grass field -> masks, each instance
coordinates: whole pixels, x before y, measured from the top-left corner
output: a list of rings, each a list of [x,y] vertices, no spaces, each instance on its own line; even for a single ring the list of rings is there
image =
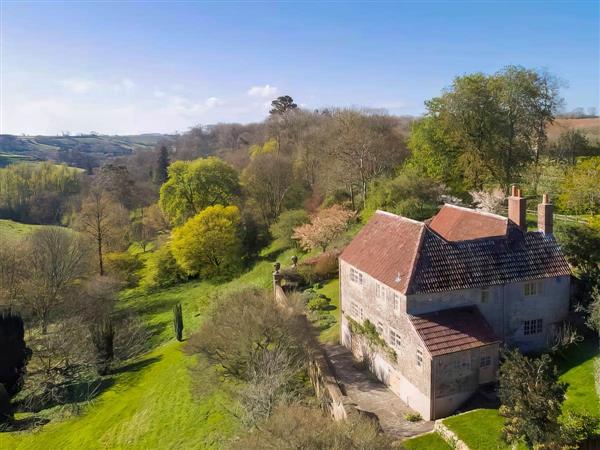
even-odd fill
[[[33,225],[25,224],[13,221],[12,220],[0,219],[0,243],[12,241],[23,238],[34,230],[43,226],[38,225]]]
[[[217,387],[199,398],[192,397],[189,367],[195,363],[195,359],[182,353],[182,344],[173,341],[171,322],[173,305],[181,302],[184,315],[185,336],[189,336],[200,325],[205,311],[217,295],[247,286],[271,287],[272,261],[262,260],[250,270],[234,280],[226,283],[192,282],[153,293],[148,293],[135,289],[123,293],[119,306],[136,310],[152,330],[154,350],[143,358],[121,369],[108,380],[109,387],[83,408],[81,415],[63,419],[56,419],[34,431],[0,433],[0,450],[17,449],[71,450],[88,449],[173,449],[221,448],[240,428],[239,420],[231,413],[234,402],[228,389]],[[279,255],[281,261],[288,261],[293,253],[285,252]]]
[[[341,316],[340,301],[340,290],[339,279],[336,278],[325,283],[322,288],[317,290],[317,292],[326,296],[330,299],[330,306],[336,308],[329,311],[335,318],[336,320],[330,327],[321,331],[319,337],[322,342],[333,343],[339,343],[340,333],[340,320]]]
[[[452,448],[439,434],[431,432],[405,441],[401,444],[408,450],[451,450]]]

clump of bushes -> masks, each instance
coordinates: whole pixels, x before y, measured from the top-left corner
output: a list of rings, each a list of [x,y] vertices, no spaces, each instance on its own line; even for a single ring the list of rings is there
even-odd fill
[[[104,256],[104,264],[106,273],[112,276],[129,287],[135,286],[139,280],[139,272],[143,267],[143,263],[138,257],[127,252],[114,252],[108,253]]]
[[[149,290],[152,289],[169,287],[187,280],[188,276],[184,270],[178,265],[173,255],[169,244],[165,244],[150,255],[146,263],[146,266],[143,271],[143,276],[140,285],[144,288]]]
[[[422,420],[422,416],[418,413],[409,413],[405,414],[405,419],[410,422],[418,422]]]

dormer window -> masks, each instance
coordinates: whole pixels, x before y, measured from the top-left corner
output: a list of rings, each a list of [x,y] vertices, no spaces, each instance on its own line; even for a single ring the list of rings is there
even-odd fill
[[[353,268],[350,268],[350,277],[351,281],[357,284],[362,285],[363,283],[363,273]]]

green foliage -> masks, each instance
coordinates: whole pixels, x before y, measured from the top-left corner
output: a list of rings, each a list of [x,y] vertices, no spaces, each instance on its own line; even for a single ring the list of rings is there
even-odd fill
[[[577,303],[586,306],[590,303],[592,294],[595,290],[600,291],[600,267],[597,265],[600,260],[600,230],[581,223],[569,224],[562,223],[556,230],[557,238],[568,261],[573,268],[577,282],[574,284],[577,290],[575,294]]]
[[[550,150],[551,155],[561,160],[569,162],[571,164],[575,164],[578,156],[586,155],[590,149],[590,143],[585,133],[578,129],[568,129],[560,134],[557,140],[551,145]]]
[[[558,198],[558,202],[562,210],[578,214],[600,214],[600,190],[599,186],[600,174],[600,156],[580,159],[575,166],[568,170],[561,187],[561,192]]]
[[[183,327],[184,329],[183,321],[182,308],[180,303],[173,306],[173,326],[176,339],[180,342],[183,340]]]
[[[282,115],[286,113],[297,109],[298,107],[291,96],[287,95],[283,95],[285,96],[280,96],[276,99],[271,102],[271,106],[270,115]]]
[[[168,181],[161,186],[159,205],[172,224],[181,225],[189,218],[197,214],[205,208],[219,204],[224,205],[231,205],[236,199],[240,192],[238,175],[234,168],[216,157],[190,161],[176,161],[168,167]]]
[[[156,167],[154,173],[154,182],[161,185],[167,181],[168,177],[168,168],[170,163],[167,146],[163,144],[159,149],[157,158],[156,163]]]
[[[146,261],[146,265],[142,272],[141,286],[146,290],[170,287],[187,280],[188,276],[183,269],[179,266],[172,253],[170,244],[165,244],[149,255]]]
[[[240,229],[241,220],[239,209],[235,206],[228,206],[216,205],[207,208],[190,219],[183,225],[173,230],[171,244],[173,255],[178,264],[188,273],[192,275],[199,274],[203,277],[225,276],[230,275],[239,269],[242,255],[241,250]]]
[[[255,144],[249,148],[250,157],[253,159],[257,156],[261,154],[275,153],[278,149],[278,145],[277,140],[271,138],[262,145]]]
[[[132,287],[136,285],[139,279],[139,272],[143,267],[143,263],[139,257],[128,252],[112,252],[104,255],[104,266],[107,274],[112,276],[122,282],[128,287]]]
[[[560,430],[558,419],[561,413],[561,409],[567,386],[558,380],[558,373],[549,356],[544,354],[538,358],[532,358],[524,356],[516,349],[505,353],[505,357],[499,371],[499,396],[501,401],[500,414],[505,417],[505,421],[502,435],[507,442],[512,443],[523,441],[532,446],[554,442],[558,439]]]
[[[433,432],[424,434],[417,437],[406,440],[402,442],[403,447],[409,450],[451,450],[452,448],[438,433]]]
[[[348,316],[346,316],[351,332],[364,337],[371,345],[381,348],[390,359],[394,361],[397,359],[396,353],[379,334],[375,326],[371,321],[367,319],[361,324],[354,320]]]
[[[365,208],[362,214],[364,219],[368,218],[378,209],[394,213],[416,220],[424,220],[436,214],[439,203],[439,198],[442,192],[441,185],[432,178],[418,174],[410,168],[405,168],[397,177],[390,179],[381,179],[375,182],[371,190],[371,194],[367,200]]]
[[[322,295],[316,295],[310,299],[307,304],[308,309],[312,311],[314,311],[323,310],[327,308],[329,304],[329,299],[326,297]]]
[[[423,420],[421,415],[418,413],[409,413],[405,414],[405,419],[410,422],[418,422]]]
[[[26,222],[59,224],[69,205],[69,198],[80,192],[80,171],[63,165],[56,165],[49,162],[42,163],[23,163],[13,164],[0,169],[0,215],[5,218]]]
[[[274,239],[281,245],[287,248],[292,247],[298,247],[298,242],[292,239],[294,229],[309,222],[310,220],[308,213],[302,209],[298,209],[296,210],[288,210],[281,213],[276,223],[273,224],[269,229]]]
[[[598,436],[598,432],[600,424],[600,417],[587,414],[569,412],[561,419],[561,440],[566,446],[561,448],[578,449],[579,447],[577,444]]]

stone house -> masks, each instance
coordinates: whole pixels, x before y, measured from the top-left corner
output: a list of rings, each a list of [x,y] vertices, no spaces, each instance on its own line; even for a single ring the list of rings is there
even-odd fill
[[[553,340],[555,329],[568,315],[570,290],[570,269],[560,248],[552,235],[553,213],[547,194],[538,208],[538,231],[526,231],[526,201],[514,186],[509,201],[508,218],[452,205],[444,205],[436,216],[424,223],[378,210],[339,257],[342,319],[341,343],[351,349],[355,356],[367,361],[374,374],[427,421],[450,415],[482,385],[496,381],[500,344],[515,346],[526,352],[542,350]],[[377,331],[379,338],[373,338],[373,330]]]

